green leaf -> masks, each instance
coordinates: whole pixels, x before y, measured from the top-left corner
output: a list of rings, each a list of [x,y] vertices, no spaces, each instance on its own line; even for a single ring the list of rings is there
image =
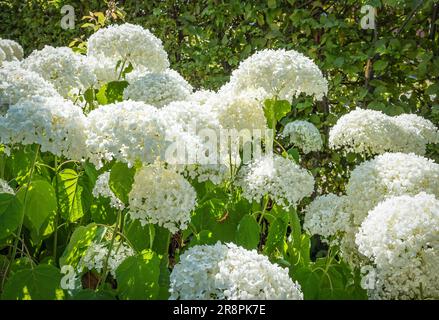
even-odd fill
[[[282,100],[281,100],[268,99],[264,101],[264,113],[267,120],[267,124],[270,129],[275,129],[277,122],[279,121],[288,114],[291,110],[291,105],[288,101]]]
[[[84,215],[82,201],[82,197],[83,187],[79,183],[79,176],[77,172],[71,169],[66,169],[57,174],[58,183],[57,187],[55,181],[55,188],[58,188],[59,202],[62,217],[67,220],[71,222],[77,221],[79,219]]]
[[[377,71],[381,71],[385,69],[387,67],[388,63],[388,62],[383,60],[380,60],[376,61],[373,65],[373,69]]]
[[[287,229],[287,223],[283,219],[279,218],[275,218],[270,224],[267,238],[264,249],[264,253],[270,256],[278,251],[278,252],[283,253],[283,249],[285,241],[285,237]]]
[[[133,300],[156,299],[159,294],[160,261],[160,259],[157,254],[150,250],[144,250],[139,255],[126,258],[119,266],[116,270],[116,278],[118,285],[119,298],[126,300]]]
[[[124,203],[128,205],[129,200],[128,195],[132,188],[132,185],[134,181],[135,169],[134,167],[130,168],[124,163],[116,162],[111,169],[109,183],[110,188],[116,196],[118,198]]]
[[[142,226],[139,220],[134,220],[128,221],[124,229],[124,234],[125,236],[136,251],[140,252],[140,251],[151,248],[152,244],[154,241],[155,234],[155,230],[154,225],[149,224]]]
[[[100,240],[105,232],[105,228],[97,226],[97,225],[93,223],[86,226],[80,226],[75,229],[65,250],[59,260],[60,266],[67,265],[77,266],[81,257],[93,241],[97,241]]]
[[[247,249],[256,249],[259,243],[260,237],[259,238],[260,232],[260,226],[252,215],[245,215],[240,221],[237,228],[236,235],[236,243],[241,246]]]
[[[34,232],[37,237],[43,237],[53,232],[53,228],[51,226],[54,216],[55,218],[57,207],[57,203],[54,189],[51,184],[46,181],[41,180],[37,180],[31,182],[28,188],[26,202],[24,200],[27,186],[23,186],[17,194],[17,196],[24,205],[25,219],[25,226]]]
[[[6,283],[2,296],[2,299],[9,300],[59,300],[64,298],[64,293],[60,286],[62,276],[59,269],[49,265],[42,264],[31,269],[25,269],[18,271],[11,276]]]
[[[0,239],[6,238],[10,235],[17,229],[19,225],[22,220],[23,210],[22,205],[15,195],[3,193],[0,193]]]
[[[104,105],[113,103],[123,101],[123,93],[125,89],[128,85],[129,83],[126,81],[113,81],[106,84],[105,84],[101,87],[96,95],[96,98],[99,104]],[[127,74],[128,72],[130,70],[127,70]]]

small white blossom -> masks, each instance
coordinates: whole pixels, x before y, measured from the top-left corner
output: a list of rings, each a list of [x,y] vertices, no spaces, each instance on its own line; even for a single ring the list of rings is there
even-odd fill
[[[14,190],[13,190],[5,180],[1,179],[0,180],[0,193],[15,194]]]
[[[122,201],[118,199],[115,195],[111,190],[109,184],[110,177],[110,173],[109,171],[102,174],[97,178],[96,183],[93,189],[92,193],[94,197],[101,197],[110,199],[110,206],[114,208],[119,210],[123,210],[125,207]]]
[[[277,155],[267,156],[254,160],[248,165],[243,167],[239,172],[236,184],[243,189],[243,196],[250,201],[261,201],[265,195],[269,195],[277,204],[286,208],[292,205],[294,206],[304,198],[311,195],[314,189],[314,178],[308,171],[302,168],[292,161]]]
[[[180,174],[173,170],[164,168],[159,162],[152,165],[145,166],[136,172],[132,189],[129,194],[129,214],[134,219],[138,219],[142,225],[149,223],[156,224],[168,229],[173,233],[186,229],[191,217],[191,212],[195,209],[196,203],[196,194],[195,190],[189,182]]]
[[[302,150],[306,155],[310,152],[317,151],[321,150],[323,146],[323,142],[319,131],[311,122],[298,120],[289,123],[286,125],[281,135],[283,138],[289,137],[290,143]]]

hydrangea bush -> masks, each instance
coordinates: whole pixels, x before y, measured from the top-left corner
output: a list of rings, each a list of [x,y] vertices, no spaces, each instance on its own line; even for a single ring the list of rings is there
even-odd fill
[[[439,299],[437,268],[439,260],[439,164],[426,157],[428,146],[439,142],[438,126],[414,113],[390,117],[378,111],[357,108],[340,117],[328,134],[298,114],[295,98],[308,95],[316,105],[328,92],[328,82],[314,61],[295,50],[269,49],[259,51],[242,61],[226,83],[217,91],[195,89],[171,67],[161,41],[150,31],[138,25],[122,24],[101,28],[88,39],[86,54],[80,54],[68,48],[47,46],[24,57],[19,43],[0,38],[0,259],[5,268],[0,271],[0,290],[2,299],[356,299]],[[339,192],[325,192],[333,178],[322,172],[321,153],[327,150],[355,166],[346,165],[350,178]]]

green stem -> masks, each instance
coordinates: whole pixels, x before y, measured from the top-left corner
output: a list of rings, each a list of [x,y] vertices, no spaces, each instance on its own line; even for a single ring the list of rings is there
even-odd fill
[[[267,208],[268,207],[269,199],[267,195],[264,199],[263,209],[260,216],[259,221],[258,223],[261,224]]]
[[[54,232],[53,253],[53,259],[56,264],[57,254],[58,232],[59,214],[60,207],[59,200],[59,178],[58,174],[59,174],[58,162],[58,158],[59,157],[55,156],[55,164],[54,164],[56,169],[55,174],[55,190],[56,194],[57,208],[55,216],[54,227]]]
[[[18,243],[19,243],[22,230],[24,221],[24,217],[27,203],[27,198],[29,189],[33,176],[37,159],[39,154],[40,147],[38,144],[35,152],[35,156],[32,163],[27,184],[26,183],[26,188],[23,201],[23,206],[21,218],[18,229],[16,238],[14,242],[11,258],[4,276],[2,283],[2,289],[3,287],[4,281],[5,281],[9,274],[11,268],[15,260],[16,252],[17,254]]]
[[[127,59],[126,57],[123,61],[118,77],[118,80],[120,80],[122,75],[123,71],[124,70]]]
[[[122,214],[122,210],[118,210],[117,216],[116,219],[116,223],[112,236],[110,243],[109,249],[106,257],[105,260],[103,268],[102,276],[99,280],[97,287],[97,289],[104,285],[106,279],[108,274],[108,261],[113,249],[114,243],[118,233],[119,224],[121,219]]]

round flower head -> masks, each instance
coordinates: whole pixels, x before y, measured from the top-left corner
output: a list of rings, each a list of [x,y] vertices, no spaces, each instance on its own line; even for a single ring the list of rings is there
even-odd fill
[[[439,135],[431,122],[415,115],[403,115],[396,117],[391,117],[386,115],[379,111],[371,110],[357,109],[339,118],[335,126],[331,129],[329,137],[329,146],[334,149],[341,148],[348,152],[352,152],[369,155],[380,154],[387,152],[403,152],[408,153],[412,152],[421,155],[425,154],[427,143],[436,143]]]
[[[281,135],[284,137],[289,137],[290,143],[299,148],[306,154],[310,152],[317,151],[321,150],[323,146],[323,142],[319,131],[312,123],[305,121],[299,121],[301,120],[288,123],[285,127]]]
[[[69,159],[76,160],[80,160],[89,156],[86,152],[85,143],[86,138],[85,131],[87,124],[86,118],[83,113],[81,108],[75,105],[70,101],[57,97],[41,97],[37,96],[27,100],[23,99],[9,108],[5,116],[0,118],[0,139],[2,143],[11,146],[18,144],[28,145],[29,144],[40,144],[42,153],[47,151],[58,156],[63,156]]]
[[[316,234],[322,236],[325,242],[337,242],[337,240],[334,236],[345,230],[345,224],[347,223],[348,215],[344,209],[345,196],[338,196],[334,194],[327,194],[315,198],[305,209],[305,219],[303,227],[311,236]]]
[[[219,120],[223,128],[228,129],[235,129],[239,132],[243,130],[248,130],[251,135],[257,130],[261,132],[262,136],[267,128],[267,121],[264,114],[262,100],[258,99],[254,91],[247,91],[236,94],[232,92],[223,92],[217,95],[216,99],[212,99],[210,102],[212,107],[218,114]]]
[[[424,139],[426,144],[430,143],[434,144],[439,143],[439,131],[438,127],[428,120],[420,116],[413,114],[404,114],[394,117],[394,121],[401,127],[413,132],[410,137],[416,136],[420,136]]]
[[[414,154],[394,153],[385,153],[361,164],[352,171],[351,176],[346,188],[346,193],[349,198],[350,206],[350,211],[353,215],[353,221],[358,227],[367,215],[368,211],[372,209],[380,202],[389,197],[407,194],[408,195],[414,195],[422,191],[439,196],[439,165],[429,159]]]
[[[224,245],[218,242],[214,245],[205,245],[191,247],[180,256],[180,261],[174,268],[170,277],[170,289],[171,295],[170,299],[191,300],[270,300],[278,299],[287,300],[303,300],[303,295],[299,284],[292,281],[288,274],[288,270],[270,262],[266,256],[258,254],[256,250],[250,251],[231,243]]]
[[[58,93],[55,89],[52,84],[46,81],[36,73],[22,68],[18,63],[14,62],[12,63],[5,63],[1,69],[0,67],[0,105],[9,105],[16,104],[21,99],[31,98],[35,96],[48,97],[60,97]]]
[[[95,270],[100,273],[103,269],[105,264],[106,258],[108,256],[110,245],[110,241],[105,241],[101,243],[93,242],[87,249],[81,259],[78,265],[78,271],[81,272],[85,269],[88,270]],[[114,278],[116,275],[115,273],[120,264],[127,258],[134,255],[135,253],[132,249],[123,243],[118,241],[115,241],[108,259],[107,269]]]
[[[89,66],[89,62],[85,56],[77,54],[67,47],[61,47],[55,48],[47,45],[41,50],[34,50],[22,63],[23,68],[36,72],[47,81],[53,84],[56,89],[63,97],[67,98],[79,92],[83,92],[94,85],[96,82],[96,78],[91,67]]]
[[[121,102],[102,106],[90,112],[88,116],[89,124],[87,131],[87,145],[92,157],[92,162],[99,167],[102,165],[102,160],[110,161],[114,159],[124,162],[131,166],[137,161],[153,163],[157,158],[162,158],[168,146],[171,142],[166,139],[168,125],[161,118],[158,113],[157,109],[142,102],[136,102],[128,100]]]
[[[87,55],[95,58],[99,60],[106,59],[112,62],[112,68],[115,69],[119,61],[123,63],[125,61],[126,67],[130,62],[135,68],[143,66],[151,72],[161,72],[165,70],[169,67],[169,63],[167,55],[163,47],[161,40],[156,37],[148,30],[140,26],[127,23],[120,25],[113,25],[100,29],[89,38],[88,43],[88,50]]]
[[[292,99],[302,93],[309,95],[314,95],[316,99],[321,99],[327,92],[328,88],[328,84],[321,71],[313,61],[302,54],[293,50],[286,51],[282,49],[278,50],[267,49],[258,52],[241,62],[237,70],[233,71],[230,82],[235,91],[239,92],[248,89],[263,89],[267,94],[267,98],[272,98],[276,97],[282,100],[292,101]]]
[[[136,172],[132,189],[129,194],[129,214],[134,219],[138,219],[142,225],[149,223],[156,224],[165,228],[174,233],[180,230],[186,229],[191,217],[191,212],[195,209],[196,203],[196,194],[195,190],[187,180],[180,174],[170,169],[166,169],[158,163],[145,166]]]
[[[390,198],[375,207],[363,222],[360,230],[356,237],[356,241],[359,251],[370,259],[371,265],[366,269],[367,273],[363,279],[363,284],[372,299],[439,299],[439,201],[432,195],[421,193],[414,196],[405,195]]]
[[[14,191],[5,180],[1,179],[0,180],[0,193],[16,194],[15,193]]]
[[[21,61],[23,58],[23,49],[20,44],[12,40],[6,39],[1,39],[0,37],[0,49],[4,54],[4,59],[2,60],[9,61]]]
[[[261,201],[264,196],[268,195],[279,205],[287,208],[300,202],[303,198],[312,195],[314,188],[314,178],[310,173],[290,160],[277,155],[269,155],[252,161],[249,165],[243,167],[238,174],[236,184],[243,189],[243,196],[250,201]]]
[[[110,199],[110,206],[114,208],[119,210],[123,210],[125,207],[121,200],[119,200],[111,190],[109,185],[110,173],[111,172],[105,172],[102,174],[97,178],[95,186],[92,192],[94,197],[101,197],[105,198]]]
[[[185,79],[175,71],[169,69],[162,73],[148,73],[132,80],[124,91],[124,99],[130,99],[136,101],[141,101],[154,106],[160,108],[174,101],[179,101],[188,100],[193,89]]]

